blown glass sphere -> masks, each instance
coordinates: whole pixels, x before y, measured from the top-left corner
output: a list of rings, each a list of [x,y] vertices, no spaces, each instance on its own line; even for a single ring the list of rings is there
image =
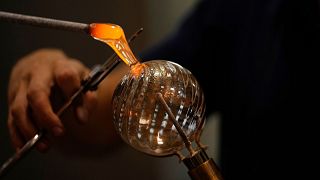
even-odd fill
[[[184,143],[162,104],[158,98],[157,93],[161,93],[174,115],[176,120],[180,125],[190,141],[194,141],[196,132],[201,130],[204,119],[205,106],[203,93],[197,81],[190,71],[175,63],[163,60],[154,60],[139,64],[134,67],[124,76],[114,92],[113,99],[113,108],[114,124],[117,131],[124,141],[136,149],[150,155],[159,156],[165,156],[170,155],[184,148]]]

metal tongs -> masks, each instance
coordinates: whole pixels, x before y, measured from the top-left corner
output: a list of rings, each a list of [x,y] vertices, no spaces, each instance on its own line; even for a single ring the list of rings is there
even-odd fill
[[[88,76],[81,81],[81,86],[63,105],[56,113],[60,117],[70,105],[72,105],[80,96],[88,91],[93,91],[97,90],[98,86],[105,77],[119,64],[121,60],[117,56],[115,52],[114,54],[107,59],[104,64],[94,66]],[[72,22],[58,20],[39,17],[29,16],[11,13],[3,12],[0,11],[0,20],[4,20],[10,22],[20,23],[39,26],[59,29],[73,31],[82,31],[86,32],[88,25]],[[36,135],[25,143],[25,145],[6,161],[2,165],[0,169],[0,178],[4,176],[7,171],[19,160],[27,154],[30,150],[34,148],[38,141],[46,134],[44,130],[40,130]],[[128,43],[132,42],[142,31],[143,29],[141,28],[136,32],[128,39]]]

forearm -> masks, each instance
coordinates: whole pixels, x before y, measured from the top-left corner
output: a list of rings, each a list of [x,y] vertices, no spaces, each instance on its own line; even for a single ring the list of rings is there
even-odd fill
[[[66,129],[71,136],[81,143],[87,144],[98,145],[111,145],[119,141],[119,137],[116,133],[113,123],[112,106],[112,96],[115,89],[120,80],[123,76],[128,70],[128,67],[122,63],[120,63],[101,83],[98,88],[96,94],[96,103],[88,115],[88,121],[84,124],[80,124],[75,121],[68,119],[71,116],[69,115],[63,119]]]

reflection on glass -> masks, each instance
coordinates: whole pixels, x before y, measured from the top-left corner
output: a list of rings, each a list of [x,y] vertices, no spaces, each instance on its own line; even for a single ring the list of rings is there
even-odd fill
[[[179,123],[191,142],[195,139],[196,132],[200,130],[203,126],[204,106],[204,99],[202,91],[198,83],[192,74],[188,70],[177,64],[169,61],[159,60],[153,60],[138,65],[130,71],[127,75],[123,77],[116,89],[113,96],[113,108],[114,122],[116,129],[121,136],[123,140],[138,150],[154,156],[163,156],[173,154],[180,150],[184,147],[184,143],[175,127],[163,106],[157,97],[157,93],[161,93],[171,110],[175,116],[175,120]]]

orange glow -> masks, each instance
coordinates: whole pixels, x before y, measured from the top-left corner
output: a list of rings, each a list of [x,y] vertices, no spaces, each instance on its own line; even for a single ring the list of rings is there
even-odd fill
[[[90,32],[93,37],[101,39],[112,39],[116,40],[121,38],[121,36],[124,36],[122,28],[120,26],[112,24],[97,24],[95,23],[90,25]]]
[[[146,66],[146,65],[142,63],[138,63],[138,64],[132,66],[131,69],[131,73],[134,75],[132,76],[139,77],[140,76]]]
[[[122,28],[118,25],[112,24],[106,24],[92,23],[94,24],[90,24],[90,33],[92,37],[109,45],[125,63],[130,67],[137,64],[140,64],[132,52],[126,40],[125,35]]]

